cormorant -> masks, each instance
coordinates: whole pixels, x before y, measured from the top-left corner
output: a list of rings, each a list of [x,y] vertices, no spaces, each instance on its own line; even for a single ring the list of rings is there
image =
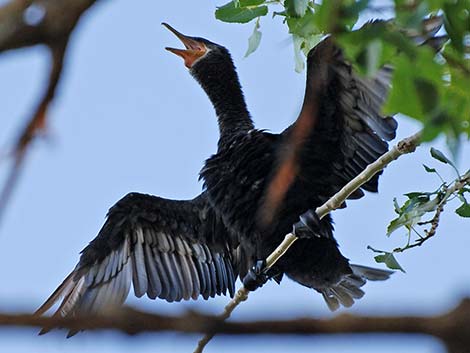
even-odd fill
[[[115,204],[109,211],[104,225],[94,240],[82,251],[79,263],[36,313],[43,314],[62,298],[55,315],[72,316],[77,314],[101,312],[123,303],[132,283],[136,297],[162,298],[170,302],[202,297],[206,298],[228,293],[233,296],[237,277],[247,278],[246,285],[256,287],[247,275],[259,260],[265,259],[299,220],[299,216],[323,203],[368,165],[389,149],[386,141],[394,139],[397,124],[393,117],[383,117],[380,111],[386,97],[392,70],[385,66],[371,79],[359,77],[345,60],[341,51],[330,37],[324,40],[308,53],[305,97],[300,115],[316,113],[316,124],[305,140],[298,161],[298,172],[270,226],[261,226],[258,217],[265,196],[265,190],[277,168],[283,149],[293,130],[293,125],[280,134],[273,134],[255,128],[247,108],[235,68],[228,50],[222,46],[201,38],[185,36],[165,24],[184,43],[185,49],[166,48],[183,58],[190,73],[203,88],[215,108],[220,132],[217,152],[207,160],[199,175],[204,184],[202,194],[191,200],[170,200],[144,194],[130,193]],[[392,272],[351,264],[340,252],[333,236],[332,218],[328,216],[302,228],[301,237],[275,265],[275,280],[280,281],[283,274],[297,282],[321,293],[332,311],[341,304],[348,307],[364,294],[361,288],[367,280],[385,280]],[[378,175],[362,186],[365,191],[377,192]],[[359,189],[350,198],[360,198],[364,193]]]

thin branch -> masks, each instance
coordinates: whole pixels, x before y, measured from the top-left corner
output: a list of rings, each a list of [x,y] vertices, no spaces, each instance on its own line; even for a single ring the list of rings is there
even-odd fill
[[[455,193],[461,190],[466,186],[470,185],[470,170],[464,174],[454,181],[453,185],[443,190],[444,195],[443,195],[436,208],[435,213],[432,219],[428,221],[417,223],[420,225],[431,224],[429,230],[424,230],[426,236],[421,236],[413,243],[405,246],[394,249],[393,252],[403,252],[406,250],[416,247],[422,246],[424,243],[435,235],[439,225],[440,217],[441,213],[444,211],[444,207],[447,203],[449,201],[455,197]]]
[[[347,198],[355,191],[368,181],[376,174],[402,155],[414,152],[420,141],[421,133],[419,132],[402,140],[389,151],[380,157],[374,162],[368,165],[364,170],[321,206],[316,209],[316,213],[320,219],[324,217],[332,211],[340,207]],[[287,251],[298,238],[293,234],[289,232],[285,237],[282,243],[270,254],[266,260],[266,270],[272,267]],[[243,301],[247,300],[249,292],[246,288],[242,287],[238,291],[234,298],[227,304],[219,318],[225,319],[229,318],[234,309]],[[214,335],[213,333],[205,335],[198,343],[194,353],[202,353],[204,348]]]
[[[64,328],[71,330],[97,330],[110,329],[117,330],[130,335],[146,332],[159,332],[176,331],[186,333],[216,333],[233,335],[248,334],[292,334],[301,335],[324,334],[362,334],[379,333],[424,334],[433,336],[442,340],[454,352],[465,353],[470,352],[470,299],[464,299],[456,308],[447,313],[432,317],[426,316],[396,316],[384,317],[343,314],[331,319],[320,319],[302,318],[293,320],[237,322],[225,322],[219,317],[209,316],[193,312],[187,313],[181,316],[170,316],[146,313],[129,308],[122,308],[117,311],[104,316],[61,317],[57,316],[48,317],[33,315],[0,314],[0,326]]]

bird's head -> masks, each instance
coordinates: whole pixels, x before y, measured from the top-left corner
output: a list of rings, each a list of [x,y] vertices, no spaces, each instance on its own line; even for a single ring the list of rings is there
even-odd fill
[[[186,49],[165,48],[169,51],[183,58],[184,62],[190,73],[202,87],[211,101],[219,117],[224,116],[233,116],[235,111],[238,120],[242,116],[249,120],[248,124],[250,128],[252,126],[246,106],[236,70],[229,51],[224,47],[205,39],[197,37],[191,37],[184,35],[165,23],[162,24],[178,37]]]
[[[186,48],[184,49],[179,49],[167,47],[165,49],[183,58],[185,66],[192,71],[193,67],[200,62],[210,62],[215,63],[219,61],[218,59],[230,57],[227,49],[222,46],[203,38],[186,36],[175,29],[167,23],[161,23],[164,26],[177,36]]]

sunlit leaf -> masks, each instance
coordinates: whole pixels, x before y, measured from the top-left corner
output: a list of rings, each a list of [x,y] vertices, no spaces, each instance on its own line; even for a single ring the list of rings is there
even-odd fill
[[[303,17],[306,12],[308,5],[308,1],[310,0],[285,0],[284,5],[288,14],[293,17]]]
[[[289,29],[289,33],[293,34],[295,36],[306,38],[320,33],[320,31],[316,25],[314,20],[314,16],[311,10],[308,10],[303,17],[287,17],[287,24]]]
[[[222,6],[217,8],[215,12],[215,17],[219,20],[224,22],[237,23],[246,23],[256,18],[261,16],[265,16],[268,12],[268,7],[264,5],[260,6],[259,5],[265,2],[262,0],[241,0],[237,1],[232,1]]]

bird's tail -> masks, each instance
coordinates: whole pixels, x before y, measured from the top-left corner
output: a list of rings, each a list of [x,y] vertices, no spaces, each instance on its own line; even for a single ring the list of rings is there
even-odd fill
[[[339,309],[340,304],[346,307],[351,307],[354,303],[355,299],[360,299],[365,293],[361,288],[368,280],[373,281],[380,281],[388,279],[393,272],[393,271],[378,269],[354,264],[350,265],[352,273],[343,276],[340,282],[327,288],[316,289],[321,293],[331,311]]]

